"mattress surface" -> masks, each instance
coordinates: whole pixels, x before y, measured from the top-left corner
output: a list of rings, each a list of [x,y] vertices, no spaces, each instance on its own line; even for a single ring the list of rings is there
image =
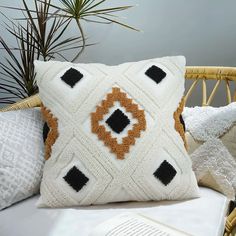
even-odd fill
[[[4,236],[87,236],[95,226],[112,217],[125,212],[134,212],[141,213],[161,222],[196,236],[222,236],[223,234],[226,215],[228,207],[228,201],[226,197],[219,193],[209,189],[201,187],[200,190],[201,194],[201,198],[186,201],[140,202],[119,203],[95,206],[60,209],[38,209],[35,205],[39,197],[37,196],[28,199],[6,209],[0,212],[0,235]]]

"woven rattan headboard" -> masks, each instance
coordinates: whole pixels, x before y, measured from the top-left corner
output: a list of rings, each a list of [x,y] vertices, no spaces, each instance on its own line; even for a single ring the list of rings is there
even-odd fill
[[[186,80],[192,80],[192,83],[190,87],[187,91],[185,97],[185,103],[188,100],[196,88],[197,84],[202,83],[202,106],[210,105],[218,90],[220,84],[225,83],[227,103],[231,103],[232,101],[236,101],[236,67],[203,67],[205,66],[200,67],[196,66],[197,67],[186,67]],[[5,111],[29,108],[40,106],[41,102],[39,97],[37,94],[29,98],[28,98],[2,109],[1,111]],[[207,80],[215,81],[215,85],[211,91],[207,91]],[[234,91],[232,92],[232,86],[234,86]]]
[[[186,74],[186,76],[185,76],[187,80],[192,80],[192,83],[190,87],[187,91],[185,96],[185,100],[187,103],[187,101],[195,90],[197,84],[201,83],[202,85],[202,106],[206,106],[211,105],[213,99],[217,93],[218,89],[219,91],[220,84],[224,84],[225,88],[227,102],[228,104],[232,102],[232,101],[236,101],[236,67],[207,67],[201,66],[203,67],[187,67]],[[207,84],[208,81],[214,82],[214,86],[211,90]]]

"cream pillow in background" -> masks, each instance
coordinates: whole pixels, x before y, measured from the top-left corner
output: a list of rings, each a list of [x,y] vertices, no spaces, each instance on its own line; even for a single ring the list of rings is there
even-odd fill
[[[42,176],[44,160],[44,150],[42,134],[43,123],[40,110],[36,108],[32,109],[4,112],[0,112],[0,186],[0,210],[31,196],[39,192],[39,188]]]
[[[197,182],[191,167],[192,163],[185,149],[182,137],[184,133],[179,117],[181,113],[183,104],[182,99],[184,93],[185,57],[179,56],[152,59],[138,62],[132,62],[114,66],[109,66],[102,64],[74,64],[66,62],[35,62],[36,72],[36,78],[42,103],[42,113],[49,127],[49,131],[46,141],[46,160],[41,187],[41,195],[38,205],[42,207],[56,207],[97,204],[126,201],[171,200],[189,199],[199,196]]]
[[[234,102],[226,106],[217,108],[215,107],[198,107],[190,108],[186,107],[182,115],[184,119],[186,127],[186,136],[189,153],[193,161],[193,169],[200,185],[206,186],[221,192],[231,199],[235,199],[236,189],[236,175],[235,177],[236,169],[236,103]]]

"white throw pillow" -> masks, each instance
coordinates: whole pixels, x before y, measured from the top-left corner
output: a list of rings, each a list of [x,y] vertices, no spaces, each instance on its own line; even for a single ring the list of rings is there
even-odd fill
[[[38,206],[59,207],[63,206],[101,204],[120,201],[141,201],[170,199],[171,200],[192,198],[198,196],[198,188],[194,174],[191,168],[191,161],[186,151],[181,137],[183,131],[179,116],[181,112],[180,102],[184,92],[185,57],[179,56],[154,59],[111,66],[100,64],[77,64],[57,62],[35,62],[37,76],[36,80],[39,87],[39,94],[42,101],[42,113],[50,128],[46,142],[46,160],[41,188],[41,198]]]
[[[34,194],[39,192],[39,188],[42,175],[44,160],[44,151],[42,135],[42,128],[43,123],[39,109],[29,109],[25,110],[21,110],[6,112],[0,112],[0,190],[0,210],[7,207]]]
[[[235,199],[236,191],[236,131],[236,104],[235,102],[223,107],[203,107],[185,108],[183,114],[186,127],[186,135],[189,153],[193,161],[193,169],[196,174],[198,182],[201,185],[209,187],[218,191],[224,194],[231,199]]]

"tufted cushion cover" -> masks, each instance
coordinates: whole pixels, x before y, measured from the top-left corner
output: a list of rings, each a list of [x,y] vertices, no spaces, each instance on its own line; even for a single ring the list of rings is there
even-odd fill
[[[181,56],[160,58],[111,66],[100,64],[77,64],[58,62],[35,62],[39,92],[42,103],[42,112],[50,130],[45,141],[46,149],[46,160],[41,188],[41,197],[38,204],[40,206],[56,207],[78,205],[102,204],[110,202],[125,201],[171,200],[192,198],[198,196],[198,189],[194,173],[191,168],[191,161],[185,149],[184,143],[183,128],[180,117],[183,105],[185,58]]]

